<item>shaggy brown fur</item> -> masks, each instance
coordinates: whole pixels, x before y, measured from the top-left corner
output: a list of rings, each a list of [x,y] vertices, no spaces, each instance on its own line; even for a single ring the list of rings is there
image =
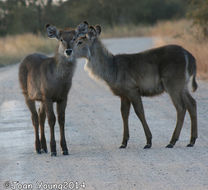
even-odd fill
[[[67,103],[67,96],[72,84],[72,79],[75,68],[75,60],[70,56],[71,52],[71,47],[75,33],[75,30],[65,30],[59,31],[53,26],[47,25],[47,33],[50,38],[55,38],[60,41],[54,57],[48,57],[44,55],[40,54],[32,54],[25,57],[21,64],[19,68],[19,80],[21,88],[25,98],[26,103],[31,113],[32,122],[35,130],[35,146],[37,153],[41,153],[41,149],[45,152],[47,152],[47,148],[44,130],[44,125],[46,116],[47,114],[48,121],[50,128],[51,137],[50,141],[51,153],[52,156],[56,156],[56,144],[54,131],[54,127],[56,119],[53,109],[53,103],[56,102],[57,106],[58,121],[60,126],[60,134],[61,138],[60,142],[64,155],[68,155],[68,151],[66,143],[64,130],[65,118],[65,110]],[[39,112],[36,111],[35,101],[41,101]],[[41,138],[39,141],[39,125],[40,127]]]
[[[145,148],[150,148],[152,144],[152,135],[145,118],[141,96],[154,96],[166,92],[169,94],[177,112],[177,123],[170,143],[167,147],[172,149],[179,137],[184,120],[186,109],[189,113],[191,118],[191,138],[189,146],[193,146],[197,137],[197,119],[196,102],[189,92],[187,87],[190,77],[193,76],[192,83],[193,91],[197,90],[197,84],[195,79],[196,75],[196,67],[195,58],[188,51],[181,47],[176,45],[169,45],[135,54],[125,54],[113,55],[106,49],[98,37],[101,31],[101,26],[89,27],[87,23],[83,24],[77,28],[84,27],[81,31],[81,37],[77,39],[72,52],[73,56],[78,57],[84,57],[88,59],[86,66],[86,68],[94,78],[98,78],[105,81],[115,95],[119,96],[121,100],[121,112],[123,120],[124,130],[121,148],[125,148],[129,139],[129,132],[128,121],[130,106],[132,104],[137,115],[143,126],[147,141]],[[86,36],[83,37],[83,31],[87,31]]]

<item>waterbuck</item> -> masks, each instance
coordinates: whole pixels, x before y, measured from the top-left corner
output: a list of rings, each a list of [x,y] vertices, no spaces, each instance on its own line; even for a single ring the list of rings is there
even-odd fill
[[[98,78],[105,81],[115,95],[120,97],[121,101],[121,113],[123,121],[123,140],[120,148],[126,148],[129,138],[129,133],[128,120],[130,107],[132,103],[135,112],[143,126],[147,142],[144,148],[151,148],[152,144],[152,134],[146,121],[141,96],[153,96],[158,95],[164,92],[168,92],[177,112],[177,123],[170,142],[166,147],[171,148],[174,146],[179,137],[184,120],[186,109],[189,113],[191,118],[191,136],[190,143],[186,146],[190,147],[194,146],[197,136],[197,107],[195,99],[190,94],[187,86],[190,78],[192,75],[192,87],[195,92],[197,88],[197,84],[195,79],[196,75],[196,66],[195,59],[190,52],[179,46],[175,45],[169,45],[134,54],[122,54],[114,55],[107,50],[99,38],[101,32],[101,28],[99,25],[89,27],[87,21],[78,26],[78,28],[83,27],[83,30],[88,32],[81,32],[76,36],[81,36],[77,38],[73,48],[72,55],[75,57],[82,57],[87,58],[88,62],[86,63],[85,67],[93,78]]]
[[[46,138],[44,132],[44,125],[46,116],[47,116],[50,129],[50,140],[51,156],[56,156],[56,144],[54,130],[56,119],[53,109],[53,103],[56,102],[57,104],[57,109],[58,121],[60,128],[60,144],[64,155],[68,155],[68,151],[65,138],[64,126],[65,124],[65,111],[67,103],[67,96],[72,84],[72,79],[75,68],[75,60],[70,55],[72,51],[71,46],[73,43],[75,32],[73,29],[69,29],[59,30],[54,26],[47,24],[46,27],[48,37],[57,39],[59,43],[56,51],[54,57],[48,57],[44,55],[36,53],[26,56],[20,65],[19,70],[19,80],[26,103],[31,113],[32,122],[34,127],[35,133],[35,147],[37,153],[41,153],[41,149],[45,152],[47,152]],[[39,112],[36,111],[35,101],[40,101],[40,105]],[[39,125],[40,129],[41,137],[39,141]]]

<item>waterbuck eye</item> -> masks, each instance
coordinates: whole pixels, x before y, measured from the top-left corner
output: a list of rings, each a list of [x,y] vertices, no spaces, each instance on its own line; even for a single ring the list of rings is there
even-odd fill
[[[63,39],[60,39],[61,42],[63,42]]]

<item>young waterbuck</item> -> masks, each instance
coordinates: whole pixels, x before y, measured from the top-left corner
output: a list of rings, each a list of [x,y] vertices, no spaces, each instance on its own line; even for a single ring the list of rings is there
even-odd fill
[[[73,43],[75,32],[75,30],[66,29],[64,30],[59,30],[54,26],[47,24],[46,26],[48,37],[57,39],[59,42],[58,47],[55,53],[54,57],[48,57],[44,55],[40,54],[33,54],[26,56],[20,65],[19,70],[19,80],[21,88],[25,98],[26,103],[31,113],[32,122],[34,127],[35,133],[35,147],[37,153],[41,153],[41,149],[45,152],[47,152],[46,138],[44,132],[44,125],[46,116],[47,116],[50,129],[50,140],[51,156],[56,156],[56,144],[54,130],[55,123],[56,119],[53,109],[53,103],[56,102],[57,104],[57,109],[58,121],[60,128],[60,144],[64,155],[68,155],[68,151],[65,138],[64,126],[65,124],[65,111],[67,103],[67,96],[72,84],[72,79],[75,68],[75,60],[70,55],[72,51],[71,46]],[[35,101],[40,101],[40,105],[39,112],[36,111]],[[40,127],[40,131],[41,137],[39,141],[39,125]]]
[[[144,148],[150,148],[152,145],[152,134],[146,121],[141,96],[153,96],[158,95],[164,92],[168,92],[177,112],[177,123],[170,142],[167,147],[172,149],[179,137],[184,120],[186,109],[189,113],[191,118],[191,137],[190,142],[187,146],[194,146],[197,136],[197,113],[196,102],[189,92],[187,87],[190,77],[193,76],[192,83],[193,92],[197,89],[197,84],[195,79],[196,75],[196,67],[195,58],[188,51],[181,47],[176,45],[169,45],[134,54],[122,54],[114,55],[107,50],[99,38],[101,31],[101,26],[89,27],[86,21],[77,28],[83,27],[84,29],[79,31],[88,31],[86,32],[80,32],[80,37],[77,38],[73,49],[72,55],[75,57],[82,57],[87,58],[88,61],[85,66],[93,78],[98,78],[105,81],[115,95],[120,97],[121,101],[121,115],[122,115],[124,131],[122,144],[119,148],[125,148],[129,139],[129,132],[128,121],[130,106],[132,104],[135,112],[143,126],[147,142]]]

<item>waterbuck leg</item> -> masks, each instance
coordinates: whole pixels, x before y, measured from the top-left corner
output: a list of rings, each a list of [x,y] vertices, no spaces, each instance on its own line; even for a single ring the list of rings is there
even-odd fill
[[[179,137],[183,124],[186,111],[185,105],[183,101],[181,93],[177,94],[178,95],[174,94],[170,94],[172,101],[176,109],[177,113],[177,121],[176,126],[174,131],[170,142],[166,147],[167,148],[173,148],[176,142],[179,138]]]
[[[121,97],[121,113],[123,121],[123,140],[121,145],[120,148],[126,148],[129,138],[129,132],[128,121],[130,106],[130,101],[125,97]]]
[[[58,119],[60,130],[60,143],[62,150],[63,155],[68,155],[68,151],[65,138],[65,132],[64,128],[65,122],[65,116],[66,102],[67,104],[66,100],[64,100],[62,101],[57,103],[57,109]]]
[[[26,96],[26,103],[31,113],[31,117],[34,128],[35,134],[35,148],[37,153],[39,154],[41,153],[41,149],[39,137],[39,127],[38,116],[35,105],[35,101],[33,101],[29,99]]]
[[[39,110],[39,122],[41,137],[41,141],[40,139],[41,144],[41,148],[46,154],[47,152],[47,148],[45,134],[44,128],[46,116],[44,104],[41,102]]]
[[[144,147],[144,149],[151,148],[152,144],[152,135],[148,125],[146,121],[143,107],[142,101],[140,96],[135,96],[131,101],[134,108],[134,110],[136,114],[140,120],[143,126],[147,142],[147,143]]]
[[[51,152],[51,156],[55,156],[57,155],[56,148],[56,144],[55,137],[54,128],[56,120],[55,115],[53,109],[53,102],[50,100],[45,100],[44,104],[46,112],[47,117],[48,119],[48,123],[50,127],[50,144]]]
[[[193,147],[198,136],[197,121],[197,105],[195,99],[191,96],[189,92],[186,92],[186,94],[184,98],[185,103],[189,113],[191,120],[191,134],[190,143],[186,146],[189,147]]]

